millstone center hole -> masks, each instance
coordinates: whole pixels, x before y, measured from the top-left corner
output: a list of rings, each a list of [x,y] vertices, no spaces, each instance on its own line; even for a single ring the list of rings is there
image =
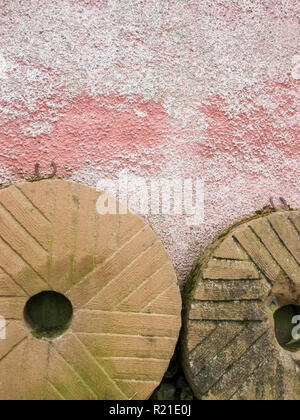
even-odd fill
[[[275,333],[277,340],[281,347],[288,351],[293,352],[300,351],[300,306],[292,305],[282,307],[274,312],[275,329]]]
[[[63,334],[69,327],[72,319],[73,309],[71,302],[62,294],[52,291],[44,291],[30,298],[27,302],[24,309],[24,317],[25,321],[32,331],[33,335],[38,338],[54,338]]]

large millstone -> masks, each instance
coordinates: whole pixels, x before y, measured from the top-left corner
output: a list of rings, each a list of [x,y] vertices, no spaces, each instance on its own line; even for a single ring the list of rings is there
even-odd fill
[[[184,330],[182,340],[184,368],[189,381],[198,399],[272,399],[300,399],[300,385],[297,361],[300,355],[285,350],[279,345],[275,335],[274,321],[270,306],[271,302],[276,302],[279,307],[300,304],[300,211],[278,212],[262,217],[253,219],[233,228],[214,243],[194,267],[187,284],[184,320]]]
[[[173,354],[181,323],[181,300],[175,274],[166,251],[151,228],[139,217],[130,213],[121,215],[100,215],[96,210],[96,203],[100,193],[90,188],[73,183],[56,180],[47,180],[38,182],[15,185],[0,191],[0,315],[6,319],[6,339],[0,339],[0,399],[146,399],[159,384]]]

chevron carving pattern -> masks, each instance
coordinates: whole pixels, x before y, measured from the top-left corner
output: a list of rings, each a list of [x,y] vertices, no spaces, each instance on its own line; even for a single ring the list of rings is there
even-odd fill
[[[54,399],[69,400],[84,399],[88,400],[107,399],[147,399],[160,382],[175,348],[181,324],[181,299],[175,273],[165,249],[151,228],[139,217],[131,213],[124,215],[99,215],[96,210],[96,202],[100,193],[86,186],[59,180],[44,180],[40,182],[16,184],[0,191],[0,313],[7,321],[6,340],[0,340],[0,399]],[[38,339],[33,336],[24,321],[24,306],[30,297],[43,291],[55,291],[63,294],[71,301],[74,311],[70,328],[61,336],[52,340]]]
[[[275,296],[280,307],[291,304],[300,305],[300,211],[275,212],[274,213],[254,219],[234,227],[225,235],[211,246],[194,268],[188,281],[187,303],[184,318],[184,332],[182,340],[184,368],[192,388],[199,399],[240,400],[263,400],[300,399],[299,369],[297,363],[298,354],[289,353],[280,347],[275,337],[273,316],[269,306]]]

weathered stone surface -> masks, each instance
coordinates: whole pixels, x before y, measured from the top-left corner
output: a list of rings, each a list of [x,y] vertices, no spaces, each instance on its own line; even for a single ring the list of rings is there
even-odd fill
[[[250,220],[233,228],[214,243],[205,253],[195,266],[186,285],[185,297],[184,326],[182,338],[182,356],[185,373],[198,399],[238,400],[245,399],[300,399],[300,376],[297,364],[298,354],[286,351],[278,343],[275,336],[273,316],[269,306],[272,299],[276,297],[279,307],[292,304],[300,305],[300,260],[299,211],[277,212]]]
[[[123,215],[99,215],[96,210],[96,202],[100,193],[86,186],[58,180],[46,180],[38,182],[15,185],[0,191],[0,315],[6,318],[6,340],[0,340],[0,399],[147,399],[159,384],[167,368],[175,347],[181,323],[181,299],[174,270],[165,249],[152,230],[141,218],[130,213]],[[72,322],[69,328],[62,336],[51,340],[35,338],[24,320],[24,306],[31,296],[41,292],[52,290],[63,294],[71,301],[74,310]]]

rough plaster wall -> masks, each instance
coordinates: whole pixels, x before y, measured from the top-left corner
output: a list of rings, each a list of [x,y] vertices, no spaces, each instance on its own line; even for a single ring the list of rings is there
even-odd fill
[[[219,233],[233,223],[267,204],[270,196],[284,196],[291,206],[300,206],[299,177],[300,173],[298,123],[300,63],[299,48],[299,2],[295,0],[74,0],[0,0],[0,183],[6,184],[32,175],[35,163],[39,162],[47,173],[52,160],[58,165],[59,176],[95,186],[100,177],[116,177],[122,169],[127,168],[138,176],[151,177],[202,177],[206,182],[205,223],[199,227],[188,227],[182,217],[152,216],[148,218],[168,249],[182,283],[194,260]]]

